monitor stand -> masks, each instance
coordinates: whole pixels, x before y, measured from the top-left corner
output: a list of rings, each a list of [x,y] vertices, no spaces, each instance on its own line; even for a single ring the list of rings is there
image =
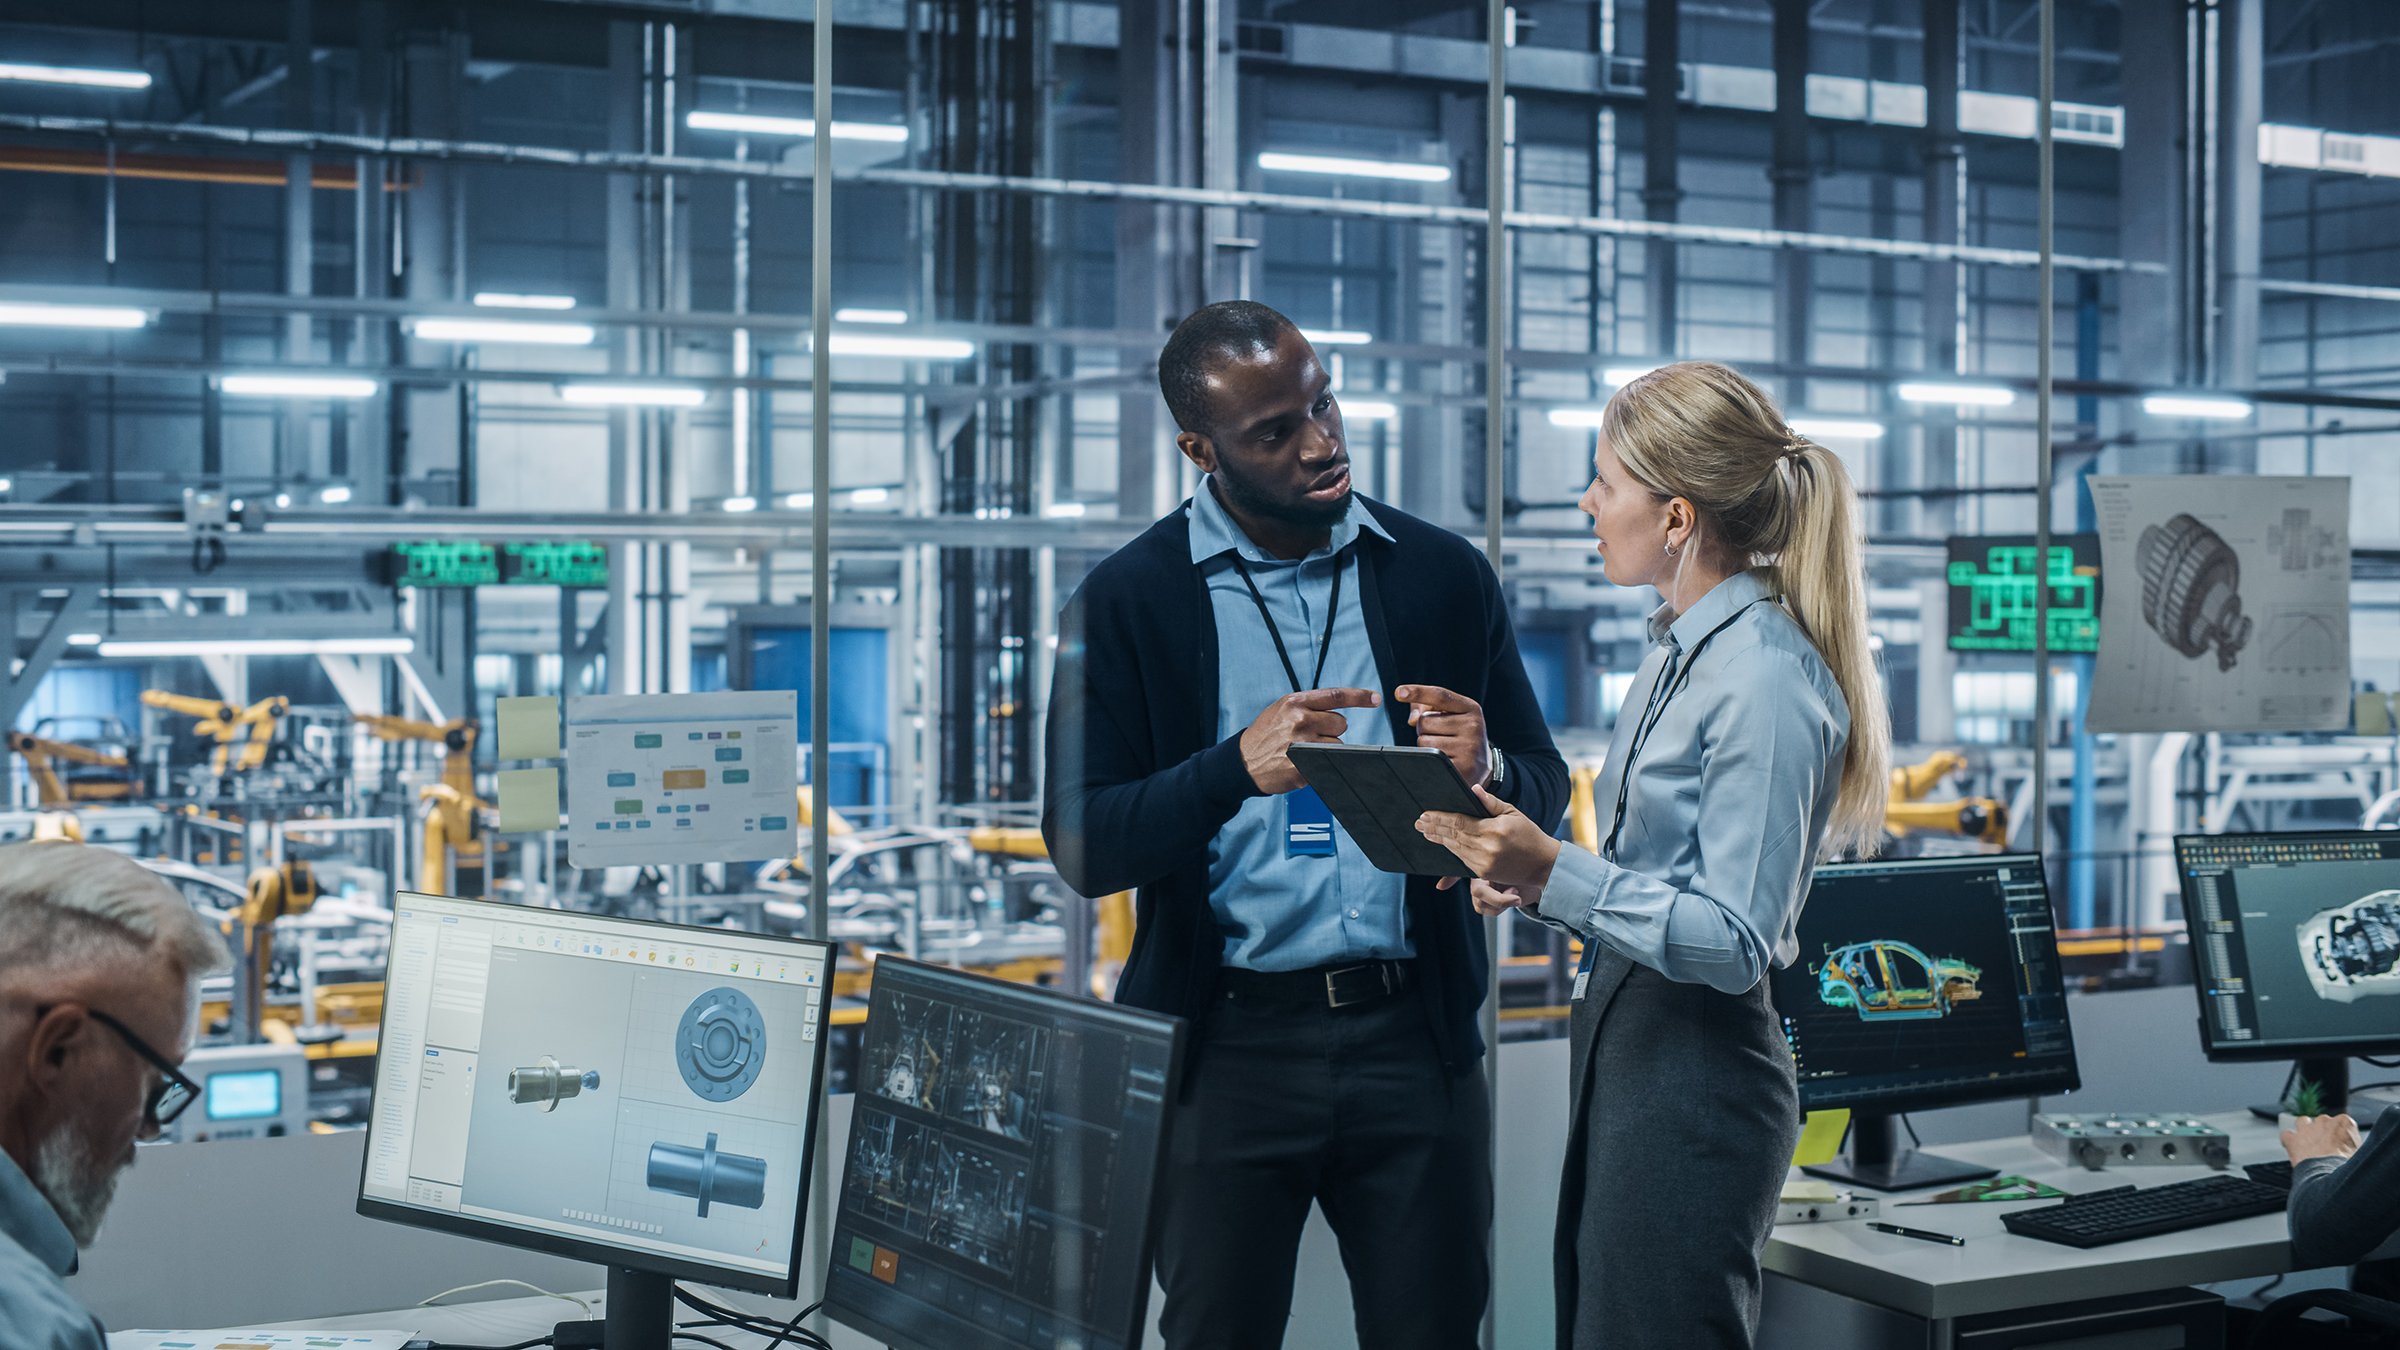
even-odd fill
[[[604,1350],[668,1350],[673,1332],[674,1280],[670,1276],[612,1266],[607,1269],[604,1332]]]
[[[1808,1175],[1879,1191],[1901,1191],[1974,1181],[1998,1175],[1998,1170],[1915,1150],[1897,1148],[1894,1117],[1887,1113],[1859,1111],[1852,1113],[1848,1155],[1830,1164],[1805,1166],[1802,1170]]]
[[[2268,1121],[2278,1121],[2283,1112],[2283,1104],[2299,1080],[2315,1082],[2320,1086],[2323,1115],[2345,1114],[2349,1106],[2350,1063],[2346,1057],[2324,1058],[2304,1058],[2297,1061],[2293,1077],[2287,1080],[2284,1098],[2268,1104],[2254,1104],[2249,1108],[2255,1116]]]

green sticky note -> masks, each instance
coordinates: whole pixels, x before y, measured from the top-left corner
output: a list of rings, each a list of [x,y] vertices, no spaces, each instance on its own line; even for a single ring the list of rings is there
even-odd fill
[[[498,773],[499,805],[499,830],[504,833],[540,832],[557,829],[560,823],[558,771],[553,767],[503,770]]]
[[[497,758],[506,760],[558,758],[561,753],[560,715],[559,700],[554,697],[512,697],[497,699]]]

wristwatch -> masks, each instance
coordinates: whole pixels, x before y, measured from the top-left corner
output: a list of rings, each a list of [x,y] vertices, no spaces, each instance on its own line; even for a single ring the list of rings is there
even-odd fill
[[[1487,743],[1487,751],[1490,767],[1484,786],[1488,789],[1498,788],[1505,778],[1506,762],[1504,754],[1499,747]]]

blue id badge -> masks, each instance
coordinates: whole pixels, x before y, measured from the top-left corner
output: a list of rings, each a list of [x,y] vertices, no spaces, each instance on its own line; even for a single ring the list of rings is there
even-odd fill
[[[1333,815],[1314,788],[1304,787],[1285,795],[1287,857],[1332,857],[1335,852]]]

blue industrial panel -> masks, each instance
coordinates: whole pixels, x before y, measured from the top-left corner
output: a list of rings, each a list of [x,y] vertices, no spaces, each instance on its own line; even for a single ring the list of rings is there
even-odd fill
[[[863,746],[869,749],[838,749],[833,753],[828,788],[836,807],[879,806],[886,802],[890,725],[889,680],[890,651],[889,630],[879,627],[838,627],[832,630],[829,660],[831,680],[829,741],[839,746]],[[752,689],[796,689],[803,745],[811,738],[811,631],[804,627],[752,628],[749,666]]]
[[[141,669],[130,666],[66,666],[53,669],[43,678],[19,716],[15,730],[31,732],[44,718],[64,719],[70,724],[56,729],[57,738],[71,740],[86,738],[94,731],[91,719],[111,718],[130,731],[141,726]]]
[[[1517,634],[1520,656],[1547,724],[1558,727],[1567,724],[1570,713],[1567,630],[1558,628],[1520,628]]]

